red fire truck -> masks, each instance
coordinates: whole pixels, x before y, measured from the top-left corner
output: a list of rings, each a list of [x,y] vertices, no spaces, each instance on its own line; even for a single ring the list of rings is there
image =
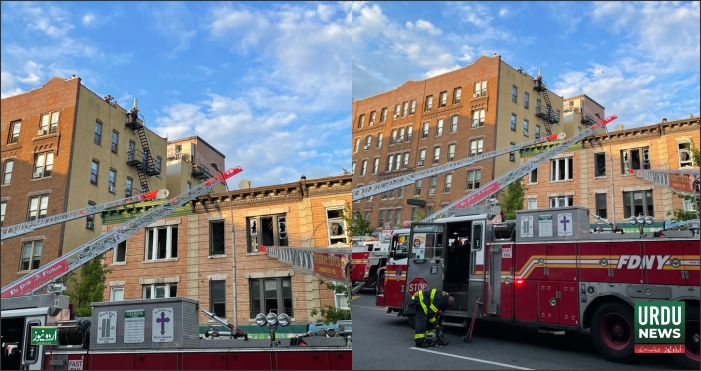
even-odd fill
[[[444,312],[444,325],[467,326],[475,313],[477,319],[503,321],[533,325],[543,330],[559,334],[590,329],[594,344],[604,358],[618,362],[628,362],[635,357],[633,338],[633,308],[636,301],[665,300],[686,302],[685,353],[672,355],[678,363],[687,368],[699,369],[699,238],[690,231],[667,231],[664,238],[633,234],[590,233],[588,209],[576,206],[563,208],[518,211],[516,222],[501,222],[499,207],[459,208],[453,216],[428,223],[413,223],[409,235],[395,236],[390,247],[390,259],[375,303],[408,318],[413,323],[414,309],[406,306],[414,292],[428,287],[443,289],[456,298],[454,309]]]

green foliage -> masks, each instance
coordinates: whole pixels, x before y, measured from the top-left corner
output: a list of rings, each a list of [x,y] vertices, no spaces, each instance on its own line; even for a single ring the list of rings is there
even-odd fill
[[[351,320],[351,311],[337,308],[328,305],[326,308],[314,308],[310,313],[312,316],[321,315],[321,321],[326,324],[336,323],[340,320]],[[336,294],[344,294],[350,298],[352,294],[349,286],[342,284],[336,284],[332,282],[325,282],[319,278],[319,282],[326,285],[327,289],[331,290]]]
[[[367,236],[371,234],[374,230],[370,226],[370,222],[365,220],[359,211],[351,212],[351,203],[346,202],[345,208],[343,212],[343,216],[347,225],[351,226],[348,228],[349,236],[347,237],[351,238],[354,236]]]
[[[425,208],[418,208],[416,215],[416,217],[411,221],[418,222],[424,219],[428,216],[427,211]]]
[[[526,188],[523,184],[523,177],[507,186],[506,193],[499,194],[498,200],[499,198],[498,207],[499,205],[504,213],[505,219],[510,220],[516,219],[516,211],[523,209]]]
[[[95,258],[83,265],[81,269],[80,280],[75,276],[71,276],[70,280],[73,284],[74,290],[66,293],[70,298],[70,302],[74,305],[75,311],[75,315],[79,317],[86,317],[91,315],[91,303],[96,302],[102,302],[105,285],[106,274],[112,273],[106,264],[103,264],[104,254]]]

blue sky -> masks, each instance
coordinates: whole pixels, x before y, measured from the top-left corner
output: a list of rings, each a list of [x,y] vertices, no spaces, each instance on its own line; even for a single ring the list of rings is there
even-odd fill
[[[408,80],[419,80],[446,72],[472,63],[482,55],[500,54],[504,61],[515,68],[522,67],[535,77],[540,67],[549,88],[558,94],[568,97],[584,93],[605,107],[607,116],[615,114],[619,117],[618,122],[628,128],[653,124],[665,118],[669,120],[685,118],[692,114],[699,117],[700,29],[699,2],[441,2],[395,2],[354,2],[352,7],[353,63],[353,99],[359,99],[400,86]]]
[[[14,3],[2,2],[1,57],[2,97],[23,92],[42,85],[54,76],[69,78],[73,73],[82,78],[85,85],[100,96],[112,95],[127,110],[136,96],[147,126],[162,136],[174,139],[197,134],[225,154],[227,167],[242,166],[245,171],[229,184],[234,190],[242,179],[250,179],[255,187],[295,181],[302,175],[312,178],[341,174],[342,168],[351,169],[351,66],[350,3],[230,3],[40,2]]]

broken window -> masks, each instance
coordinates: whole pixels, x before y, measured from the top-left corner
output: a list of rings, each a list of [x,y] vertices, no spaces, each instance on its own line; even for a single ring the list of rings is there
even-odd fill
[[[260,246],[288,246],[288,237],[286,225],[286,216],[284,215],[277,215],[253,217],[247,218],[248,240],[248,253],[260,251]]]
[[[629,174],[631,170],[646,169],[650,169],[649,150],[647,146],[643,148],[638,148],[622,150],[621,153],[621,164],[622,174]]]

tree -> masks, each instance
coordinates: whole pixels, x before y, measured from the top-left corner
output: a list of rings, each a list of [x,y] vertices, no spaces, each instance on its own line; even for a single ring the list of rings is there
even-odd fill
[[[522,210],[525,198],[525,192],[527,189],[523,184],[523,178],[520,179],[512,183],[507,187],[506,192],[500,195],[497,205],[501,207],[504,214],[505,219],[510,220],[516,219],[516,210]]]
[[[346,309],[342,309],[326,305],[326,308],[315,308],[309,313],[313,316],[320,314],[322,318],[321,321],[326,324],[336,323],[340,320],[351,320],[351,311]],[[323,280],[319,279],[320,284],[326,284],[327,289],[334,291],[334,294],[343,294],[350,299],[352,293],[350,288],[343,284],[336,284],[332,282],[324,282]]]
[[[412,221],[417,222],[418,222],[424,219],[428,216],[427,214],[427,210],[424,208],[420,208],[417,210],[416,217],[412,219]]]
[[[75,315],[79,317],[86,317],[91,315],[91,303],[96,302],[102,302],[105,286],[106,274],[112,273],[106,264],[103,264],[104,254],[86,263],[81,269],[80,279],[73,275],[69,280],[73,283],[74,291],[67,293],[75,309]]]
[[[687,211],[682,209],[677,209],[672,211],[668,211],[666,215],[669,217],[671,216],[674,220],[680,221],[684,221],[693,219],[697,219],[699,217],[697,213],[698,210],[701,210],[701,197],[691,195],[675,193],[677,196],[685,201],[690,201],[695,203],[695,208],[697,211]],[[701,163],[701,155],[699,149],[695,147],[693,140],[690,140],[690,151],[692,155],[693,166],[698,168]]]
[[[365,220],[360,212],[356,211],[352,212],[350,203],[346,202],[346,204],[343,212],[343,216],[348,226],[349,238],[351,238],[354,236],[366,236],[371,234],[374,230],[370,226],[370,222]]]

